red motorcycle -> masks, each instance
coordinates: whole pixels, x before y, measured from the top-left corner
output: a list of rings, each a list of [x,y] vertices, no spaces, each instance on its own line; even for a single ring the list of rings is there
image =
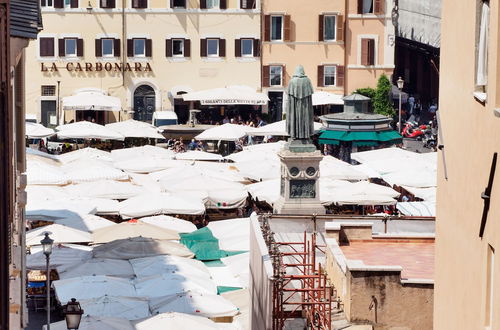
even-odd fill
[[[414,122],[406,122],[403,128],[402,133],[403,137],[410,138],[421,139],[422,137],[425,133],[427,129],[429,129],[428,125],[420,125],[419,127],[418,123]]]

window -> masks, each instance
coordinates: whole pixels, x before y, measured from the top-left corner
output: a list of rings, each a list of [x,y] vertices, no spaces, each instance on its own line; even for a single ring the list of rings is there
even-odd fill
[[[359,0],[359,1],[361,4],[361,12],[359,13],[364,14],[373,13],[373,0]]]
[[[375,39],[364,38],[362,39],[361,40],[361,65],[367,66],[374,65],[375,65]]]
[[[256,7],[256,0],[240,0],[240,8],[243,9],[255,9]]]
[[[270,66],[270,86],[281,86],[282,84],[282,66]]]
[[[132,0],[132,8],[139,9],[144,9],[148,7],[148,0]]]
[[[41,57],[55,56],[54,47],[54,38],[40,37],[39,40],[39,53]]]
[[[114,57],[114,39],[101,39],[102,43],[102,57]]]
[[[476,45],[477,49],[476,60],[476,92],[474,95],[481,101],[486,101],[486,90],[488,77],[487,72],[488,51],[489,39],[488,33],[489,27],[489,15],[490,9],[488,0],[480,1],[480,5],[478,9],[478,14],[479,18],[476,24],[476,29],[478,33],[476,37]]]
[[[323,30],[324,32],[323,40],[326,41],[334,41],[336,38],[336,16],[330,15],[325,15],[323,24],[324,28]]]
[[[493,319],[494,305],[494,264],[494,260],[495,252],[492,246],[488,245],[487,257],[486,282],[486,292],[485,321],[485,325],[486,329],[491,329]]]
[[[336,68],[336,66],[324,66],[324,86],[335,86]]]
[[[358,0],[358,14],[374,14],[379,15],[384,13],[384,8],[385,4],[384,0]]]
[[[55,96],[56,85],[42,85],[41,88],[41,96]]]
[[[241,39],[241,56],[244,57],[253,57],[254,55],[253,45],[254,43],[254,39]]]
[[[100,8],[115,8],[116,6],[116,1],[114,0],[100,0]]]
[[[172,56],[177,57],[184,57],[184,40],[182,39],[173,39],[172,42]]]
[[[220,8],[220,1],[218,0],[206,0],[207,5],[207,9],[218,8]]]
[[[76,57],[77,55],[77,39],[73,38],[68,38],[64,39],[64,46],[65,52],[64,52],[66,57]]]
[[[207,39],[207,56],[210,57],[218,57],[219,55],[219,40],[217,39]]]
[[[271,41],[282,41],[283,39],[283,16],[271,16]]]
[[[186,8],[186,0],[172,0],[170,1],[171,5],[171,8]]]
[[[40,2],[41,7],[53,7],[54,5],[53,0],[41,0],[41,4]]]
[[[70,8],[71,6],[71,0],[64,0],[64,7],[66,8]]]
[[[146,44],[145,39],[133,39],[133,55],[136,57],[144,57],[146,54],[145,50],[146,46]]]

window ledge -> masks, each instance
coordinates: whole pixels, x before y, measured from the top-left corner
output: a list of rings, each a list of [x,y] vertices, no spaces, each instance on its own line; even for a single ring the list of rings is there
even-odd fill
[[[202,57],[202,60],[205,62],[223,62],[225,59],[225,57]]]
[[[173,62],[177,63],[182,62],[186,62],[188,61],[190,57],[175,57],[173,56],[168,58],[169,62]]]
[[[474,92],[473,95],[476,100],[483,104],[486,102],[487,98],[487,93],[481,92]]]

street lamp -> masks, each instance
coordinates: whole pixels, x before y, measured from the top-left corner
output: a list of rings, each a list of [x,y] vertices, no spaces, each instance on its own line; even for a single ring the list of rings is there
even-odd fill
[[[65,314],[65,318],[68,330],[75,330],[79,329],[79,327],[81,320],[82,315],[84,312],[79,303],[80,302],[77,302],[75,298],[71,298],[71,302],[70,300],[64,307],[63,305],[63,313]]]
[[[47,309],[47,330],[50,330],[50,256],[52,252],[52,247],[53,241],[49,236],[49,232],[44,232],[45,237],[39,242],[42,244],[43,250],[44,255],[45,253],[46,259],[46,295],[47,303],[46,301]]]
[[[404,81],[400,76],[399,79],[397,81],[397,86],[399,90],[399,132],[401,135],[402,129],[402,119],[401,114],[402,110],[401,97],[402,90],[404,86]]]

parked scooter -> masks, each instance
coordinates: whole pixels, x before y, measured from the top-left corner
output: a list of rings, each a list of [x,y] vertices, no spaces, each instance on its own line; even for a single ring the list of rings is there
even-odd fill
[[[420,125],[419,127],[418,123],[414,122],[406,122],[403,128],[402,133],[403,137],[410,138],[414,138],[418,140],[420,140],[425,133],[426,128],[427,130],[427,125]]]
[[[431,122],[430,121],[427,129],[426,129],[422,139],[424,148],[428,148],[433,149],[435,152],[437,148],[437,126],[436,128],[432,121]]]

